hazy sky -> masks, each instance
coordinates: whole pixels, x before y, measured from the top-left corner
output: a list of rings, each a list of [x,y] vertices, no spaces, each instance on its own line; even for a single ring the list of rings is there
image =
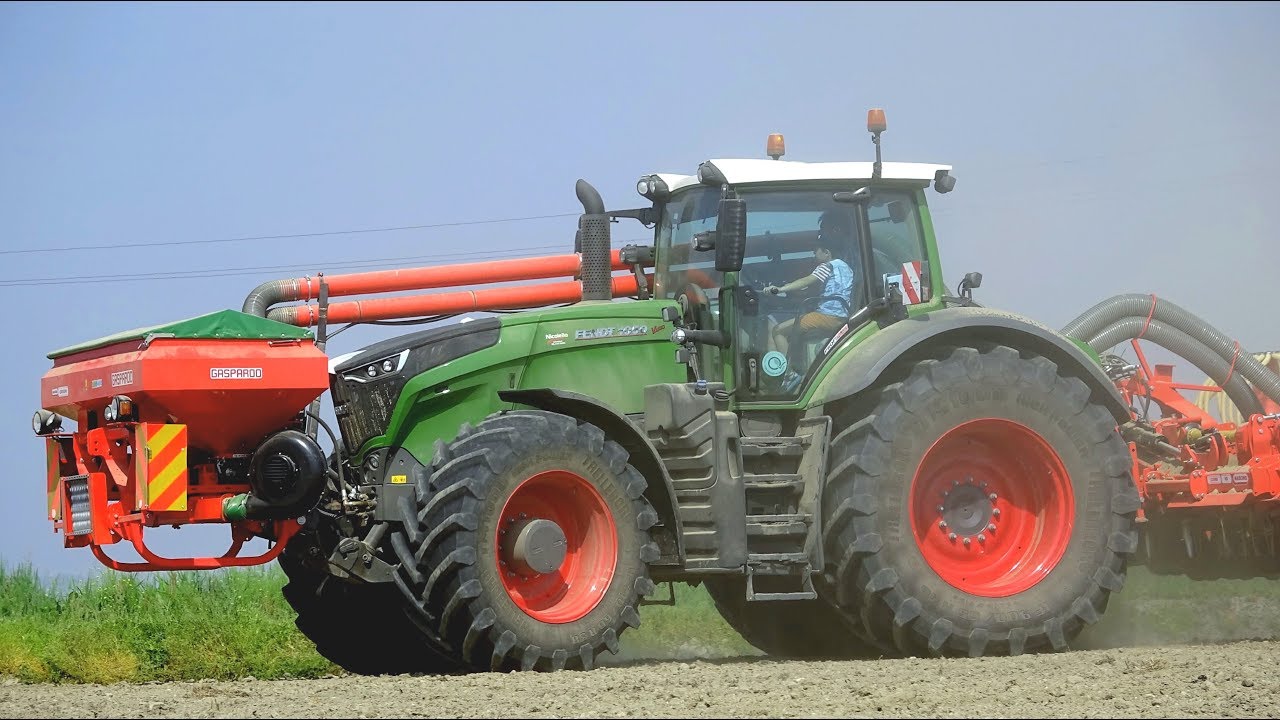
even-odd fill
[[[711,157],[764,157],[766,135],[782,131],[791,160],[871,160],[866,109],[886,109],[885,159],[952,164],[959,183],[950,195],[930,194],[949,286],[971,269],[985,273],[978,300],[1060,327],[1099,300],[1123,292],[1157,293],[1198,314],[1252,351],[1280,349],[1277,175],[1280,151],[1274,128],[1280,109],[1280,7],[1272,3],[1002,3],[270,4],[10,3],[0,5],[0,302],[8,309],[0,447],[10,458],[0,564],[33,563],[45,576],[96,574],[101,567],[87,549],[64,550],[45,517],[43,445],[28,429],[49,351],[113,332],[234,307],[264,280],[373,265],[570,252],[579,205],[572,190],[578,177],[594,183],[610,207],[636,207],[635,178],[657,171],[690,173]],[[546,215],[549,219],[286,239],[210,242],[236,238],[374,229]],[[222,552],[228,533],[222,526],[157,540],[158,547]],[[353,350],[381,335],[358,328],[333,340],[331,354]],[[617,243],[645,237],[629,220],[614,232]]]

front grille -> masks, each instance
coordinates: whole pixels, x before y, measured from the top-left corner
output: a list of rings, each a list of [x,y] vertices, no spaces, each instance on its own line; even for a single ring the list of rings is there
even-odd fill
[[[490,318],[421,332],[377,343],[361,351],[335,368],[331,381],[336,415],[346,450],[353,455],[369,439],[385,433],[404,387],[410,379],[435,367],[496,344],[501,326],[500,319]],[[391,371],[383,370],[383,363],[390,363]]]
[[[70,506],[70,528],[67,532],[68,535],[81,535],[90,532],[92,525],[90,514],[90,508],[88,482],[88,475],[78,475],[63,478],[65,492]]]

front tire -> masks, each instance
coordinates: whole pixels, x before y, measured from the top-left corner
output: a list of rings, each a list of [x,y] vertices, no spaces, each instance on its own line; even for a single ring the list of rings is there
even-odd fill
[[[824,497],[826,546],[838,604],[847,619],[887,651],[910,655],[959,655],[1014,654],[1043,649],[1064,650],[1084,625],[1098,621],[1111,593],[1122,588],[1127,558],[1138,546],[1134,517],[1140,503],[1131,476],[1132,459],[1109,411],[1091,401],[1088,385],[1064,374],[1049,359],[997,345],[989,349],[957,348],[943,359],[918,362],[904,381],[883,387],[877,407],[866,417],[845,419],[845,429],[833,439],[831,469]]]
[[[437,443],[431,478],[418,488],[416,515],[404,519],[397,547],[412,609],[451,647],[459,661],[475,671],[593,669],[596,656],[605,649],[617,654],[619,635],[628,627],[639,627],[638,600],[654,591],[646,564],[659,556],[648,532],[658,517],[643,495],[647,482],[627,461],[627,453],[594,425],[550,412],[522,411],[494,415],[474,427],[465,426],[452,444]]]
[[[320,655],[351,673],[366,675],[417,673],[441,674],[457,671],[457,665],[430,648],[428,640],[403,612],[400,595],[390,585],[347,582],[307,563],[308,552],[315,547],[309,534],[294,537],[278,557],[277,562],[288,578],[281,594],[297,614],[295,625],[315,646]]]

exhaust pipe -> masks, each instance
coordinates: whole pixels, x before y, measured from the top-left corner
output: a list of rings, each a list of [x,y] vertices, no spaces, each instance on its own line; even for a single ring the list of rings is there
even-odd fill
[[[575,187],[576,194],[584,209],[578,224],[578,244],[582,258],[582,301],[610,301],[613,296],[611,284],[611,235],[610,220],[599,192],[585,180],[579,178]]]

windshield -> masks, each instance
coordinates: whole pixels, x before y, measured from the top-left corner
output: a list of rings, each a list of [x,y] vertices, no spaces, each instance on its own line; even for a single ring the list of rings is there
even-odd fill
[[[832,201],[833,193],[846,187],[829,187],[821,189],[741,189],[738,195],[746,201],[748,239],[743,268],[743,284],[764,284],[777,280],[779,284],[813,269],[815,249],[822,229],[826,228],[825,241],[835,243],[832,255],[854,265],[858,259],[853,206]],[[694,251],[692,242],[696,233],[715,229],[720,190],[707,187],[691,189],[677,196],[664,207],[657,234],[658,258],[655,274],[655,290],[658,297],[675,298],[690,284],[700,286],[714,306],[722,281],[722,274],[714,269],[715,251]]]

